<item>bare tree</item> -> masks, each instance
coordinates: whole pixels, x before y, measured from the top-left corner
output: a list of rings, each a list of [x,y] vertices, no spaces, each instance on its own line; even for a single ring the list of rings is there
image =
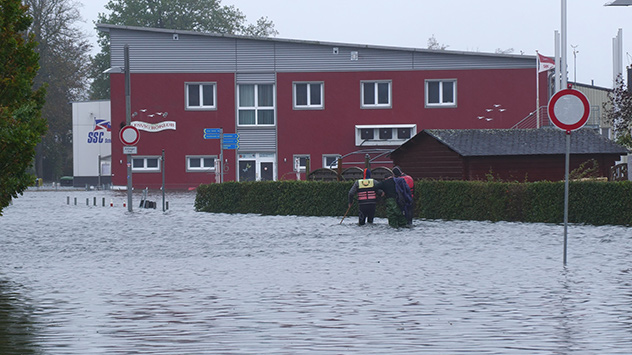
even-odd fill
[[[427,48],[433,50],[446,50],[449,46],[450,45],[440,44],[435,37],[434,33],[428,40],[427,43]]]

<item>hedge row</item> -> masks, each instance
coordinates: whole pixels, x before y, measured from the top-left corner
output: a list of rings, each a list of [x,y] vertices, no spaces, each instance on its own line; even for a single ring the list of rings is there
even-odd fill
[[[545,182],[523,183],[468,181],[422,181],[415,182],[415,218],[441,219],[538,222],[551,223],[562,223],[564,214],[564,182]],[[201,185],[197,191],[195,206],[197,211],[220,213],[250,213],[270,215],[343,216],[347,209],[347,194],[353,182],[276,181],[272,182],[228,182],[220,184]],[[569,222],[597,225],[632,225],[632,181],[615,182],[578,181],[569,184]],[[384,218],[383,204],[379,204],[377,215]],[[350,216],[357,215],[357,203],[349,211]]]

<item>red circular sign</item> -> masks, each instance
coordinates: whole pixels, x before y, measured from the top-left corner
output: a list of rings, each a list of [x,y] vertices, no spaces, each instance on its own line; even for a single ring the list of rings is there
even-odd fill
[[[551,121],[555,126],[563,130],[568,131],[579,129],[585,125],[589,117],[590,109],[589,101],[583,93],[574,89],[566,89],[558,92],[552,96],[548,104],[548,114]]]
[[[134,145],[138,143],[140,136],[138,129],[136,127],[128,125],[124,127],[120,130],[119,135],[121,142],[126,145]]]

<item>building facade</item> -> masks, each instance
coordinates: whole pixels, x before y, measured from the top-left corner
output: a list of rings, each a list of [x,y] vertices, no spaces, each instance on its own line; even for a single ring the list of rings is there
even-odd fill
[[[98,25],[99,30],[109,32],[112,69],[124,69],[124,46],[129,48],[131,120],[141,133],[132,164],[134,186],[154,188],[161,186],[162,173],[161,154],[165,149],[165,179],[167,188],[192,188],[204,183],[223,181],[276,180],[305,178],[305,168],[336,167],[338,157],[342,157],[343,168],[364,164],[366,154],[379,159],[424,129],[464,129],[511,128],[536,109],[536,56],[487,54],[483,53],[402,48],[209,34],[185,31],[105,25]],[[125,124],[125,74],[110,73],[113,137]],[[112,139],[112,178],[115,185],[126,185],[126,159],[121,141]],[[547,102],[548,88],[541,84],[539,101]],[[219,129],[226,135],[223,148],[216,133]],[[546,82],[546,75],[543,71],[539,82]]]

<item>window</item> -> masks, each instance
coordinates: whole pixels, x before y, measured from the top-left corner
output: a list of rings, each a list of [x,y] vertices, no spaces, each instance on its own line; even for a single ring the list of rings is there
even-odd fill
[[[295,155],[293,156],[294,166],[294,171],[303,172],[305,172],[309,159],[309,155]]]
[[[271,84],[247,84],[238,86],[238,125],[245,125],[254,126],[263,125],[269,126],[275,124],[275,109],[274,86]]]
[[[145,156],[147,157],[139,156],[134,156],[132,160],[132,170],[135,172],[160,172],[161,170],[159,160],[160,162],[161,157],[157,156]]]
[[[186,156],[187,164],[187,172],[210,172],[215,171],[215,162],[216,156]]]
[[[216,109],[216,83],[186,83],[186,109],[191,110],[211,110]]]
[[[426,83],[425,94],[426,106],[433,107],[456,107],[456,82],[455,78],[450,80],[427,80]]]
[[[342,155],[323,155],[323,166],[324,168],[337,169],[338,165],[338,159],[342,157],[340,156]]]
[[[370,82],[362,82],[361,85],[362,107],[365,108],[387,108],[391,107],[391,81],[378,81],[376,82],[372,81]]]
[[[323,83],[294,83],[293,87],[294,101],[294,109],[323,109]]]
[[[356,146],[369,146],[392,145],[401,145],[416,134],[416,124],[400,124],[390,125],[355,125]]]

